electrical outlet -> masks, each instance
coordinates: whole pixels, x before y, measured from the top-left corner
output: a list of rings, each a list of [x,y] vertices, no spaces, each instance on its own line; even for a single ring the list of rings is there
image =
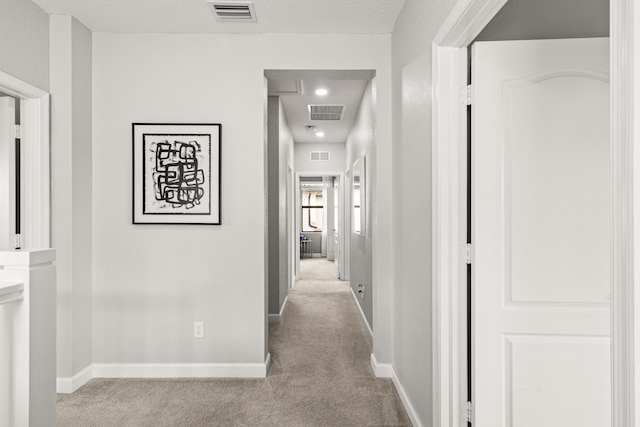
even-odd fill
[[[366,289],[364,285],[363,284],[359,284],[358,287],[358,292],[361,298],[361,299],[365,299],[365,293]]]
[[[204,322],[194,322],[194,338],[204,338]]]

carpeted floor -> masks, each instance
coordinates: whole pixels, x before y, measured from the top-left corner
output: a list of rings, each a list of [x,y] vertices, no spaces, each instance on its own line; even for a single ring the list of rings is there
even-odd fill
[[[148,426],[293,426],[297,427],[362,426],[411,426],[410,422],[391,381],[374,377],[370,365],[371,344],[364,330],[350,294],[348,283],[335,280],[328,261],[322,259],[303,260],[300,279],[290,292],[283,322],[270,327],[269,345],[272,361],[268,377],[263,379],[94,379],[72,395],[58,395],[57,418],[58,426],[99,426],[103,427]]]

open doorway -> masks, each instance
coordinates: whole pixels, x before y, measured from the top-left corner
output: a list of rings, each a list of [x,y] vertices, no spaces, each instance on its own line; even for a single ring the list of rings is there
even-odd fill
[[[340,183],[342,175],[326,175],[324,176],[301,176],[300,181],[300,225],[300,273],[297,278],[304,279],[316,276],[331,279],[344,280],[344,260],[344,236],[342,232],[345,228],[344,223],[344,196]]]
[[[44,248],[50,247],[50,194],[49,97],[47,93],[4,73],[0,73],[0,90],[2,94],[1,123],[3,137],[0,147],[1,176],[0,201],[0,250]]]
[[[575,9],[566,1],[537,3],[533,9],[526,10],[530,3],[515,0],[499,2],[472,1],[468,10],[456,12],[461,19],[451,28],[444,28],[435,40],[434,61],[439,98],[436,102],[435,130],[436,174],[436,227],[455,240],[451,249],[437,244],[435,294],[440,296],[436,317],[438,359],[453,367],[451,377],[441,376],[435,388],[437,397],[445,387],[453,391],[453,398],[435,409],[435,418],[444,425],[565,425],[567,410],[573,422],[583,425],[607,425],[611,418],[611,380],[611,355],[609,312],[611,305],[611,248],[616,242],[611,233],[610,188],[612,150],[609,128],[610,97],[608,40],[598,40],[580,57],[581,44],[589,44],[588,38],[608,36],[608,2],[590,2],[584,13],[596,20],[589,24],[549,28],[555,20],[547,19],[544,26],[537,25],[536,15],[557,16]],[[582,238],[591,233],[596,220],[599,244],[592,239],[579,245],[581,250],[594,250],[580,259],[595,257],[599,260],[586,262],[592,270],[587,281],[597,280],[595,288],[559,278],[578,253],[567,248],[577,241],[570,235],[576,230]],[[485,72],[492,78],[501,73],[500,54],[486,56],[494,42],[497,49],[513,47],[519,58],[513,73],[491,89],[486,89]],[[583,203],[596,205],[587,211],[595,216],[587,227],[564,215]],[[487,109],[487,94],[502,112],[498,125],[481,116]],[[498,130],[494,149],[483,145],[482,127]],[[602,189],[584,189],[578,176],[589,179],[597,173]],[[551,326],[543,330],[517,329],[527,323],[511,317],[526,313],[531,326]],[[597,92],[588,97],[590,107],[580,100],[584,90],[575,88],[584,84]],[[574,400],[553,398],[553,392],[568,387]],[[535,244],[556,225],[560,227],[542,248]],[[574,134],[578,136],[563,164],[561,152]],[[456,88],[465,88],[470,106],[453,103],[461,94]],[[554,125],[532,124],[551,111]],[[499,342],[493,365],[488,361],[485,350],[496,347],[496,336]],[[488,192],[485,179],[492,174],[500,184]],[[559,63],[547,68],[535,68],[537,64],[558,59]],[[577,43],[562,53],[554,52],[555,46]],[[561,317],[578,313],[586,320],[579,322]],[[583,125],[602,124],[581,136]],[[490,282],[497,285],[495,295],[483,287]],[[529,206],[538,197],[560,198],[555,202],[539,200]],[[498,209],[487,216],[485,210],[494,202]],[[552,280],[532,285],[546,273]],[[499,392],[487,391],[488,377]],[[542,155],[548,141],[554,155]],[[578,393],[591,388],[599,391],[580,397]],[[570,203],[570,209],[553,212],[563,203]],[[470,46],[478,34],[485,44]],[[519,73],[514,71],[525,64],[535,66]],[[579,118],[586,107],[592,120]],[[447,412],[449,404],[466,410]],[[501,166],[486,168],[493,158]],[[585,418],[572,417],[577,407]],[[539,256],[562,265],[542,263]],[[443,176],[454,177],[452,182],[439,181]],[[468,277],[470,286],[456,286]],[[580,378],[580,388],[571,379],[574,375]],[[589,289],[598,289],[597,296],[588,295]],[[495,307],[493,314],[486,315],[487,307]],[[562,144],[552,143],[560,134]],[[522,256],[530,249],[535,256]],[[537,131],[549,132],[543,139]],[[488,326],[488,317],[498,322]],[[588,324],[592,329],[575,330]],[[556,237],[565,241],[551,243]]]
[[[354,224],[353,218],[351,174],[355,164],[365,180],[365,157],[371,165],[375,165],[374,135],[375,123],[375,72],[370,70],[266,70],[265,74],[268,91],[267,130],[270,136],[267,150],[268,176],[267,249],[269,318],[272,323],[282,321],[289,291],[302,276],[301,262],[322,260],[326,271],[332,280],[349,281],[355,275],[357,282],[347,288],[352,295],[363,320],[370,331],[373,321],[373,255],[373,220],[364,218],[364,212],[370,213],[374,210],[358,207],[358,212],[363,212],[363,220]],[[368,198],[362,190],[362,203],[372,204],[374,185],[367,188]],[[366,173],[373,176],[376,168],[369,168]]]

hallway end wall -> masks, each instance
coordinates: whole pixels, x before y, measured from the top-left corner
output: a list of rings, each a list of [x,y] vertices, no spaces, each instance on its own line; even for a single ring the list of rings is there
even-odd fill
[[[207,363],[257,364],[265,361],[265,248],[262,239],[256,242],[256,236],[264,236],[265,223],[264,104],[264,69],[375,69],[380,80],[380,99],[391,108],[390,35],[329,35],[119,34],[95,33],[93,57],[94,83],[94,166],[94,364],[186,364]],[[222,123],[222,226],[151,225],[132,225],[131,220],[131,126],[135,122],[160,123]],[[390,114],[379,122],[379,132],[388,142],[391,138]],[[205,321],[205,339],[193,339],[194,321]]]

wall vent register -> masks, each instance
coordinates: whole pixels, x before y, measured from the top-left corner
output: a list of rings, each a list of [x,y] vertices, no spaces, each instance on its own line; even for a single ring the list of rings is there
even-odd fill
[[[326,151],[314,151],[310,152],[310,160],[313,161],[329,161],[330,159],[330,152]]]
[[[346,105],[319,105],[308,105],[309,116],[310,120],[336,120],[338,121],[343,119],[345,109]]]
[[[207,2],[213,13],[217,21],[224,22],[257,22],[256,16],[252,2],[233,2],[209,1]]]

